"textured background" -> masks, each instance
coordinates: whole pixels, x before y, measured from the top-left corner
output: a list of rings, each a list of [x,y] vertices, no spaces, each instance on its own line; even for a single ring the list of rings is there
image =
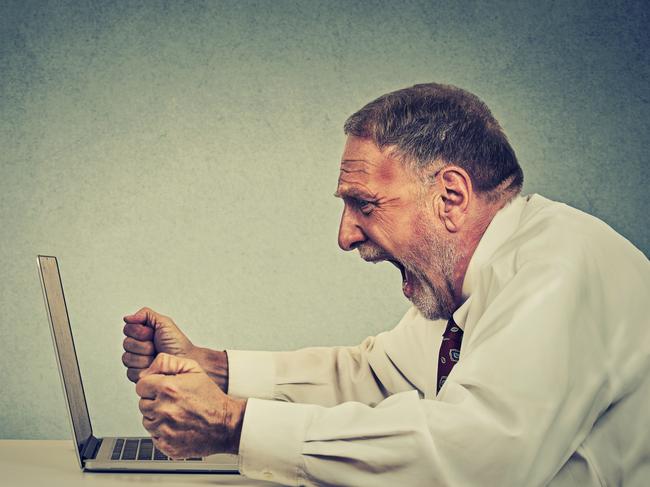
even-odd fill
[[[95,430],[100,434],[141,432],[136,397],[121,365],[121,316],[146,304],[173,316],[196,343],[218,347],[289,349],[309,345],[355,344],[368,335],[393,326],[408,305],[402,295],[399,273],[390,265],[371,266],[337,249],[336,235],[341,203],[333,198],[346,116],[374,97],[400,87],[433,80],[455,84],[475,92],[489,104],[507,132],[526,172],[525,193],[539,192],[599,216],[648,254],[648,88],[649,70],[648,7],[642,2],[610,3],[594,2],[415,2],[26,2],[0,1],[0,287],[0,438],[64,438],[69,432],[35,265],[37,252],[59,256]]]

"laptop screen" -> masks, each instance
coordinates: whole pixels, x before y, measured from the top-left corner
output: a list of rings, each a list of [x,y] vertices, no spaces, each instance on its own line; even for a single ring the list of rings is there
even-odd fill
[[[38,256],[38,261],[45,302],[46,309],[51,327],[57,361],[61,375],[66,400],[70,415],[74,435],[79,453],[86,441],[92,435],[92,429],[88,412],[69,320],[57,261],[56,257]]]

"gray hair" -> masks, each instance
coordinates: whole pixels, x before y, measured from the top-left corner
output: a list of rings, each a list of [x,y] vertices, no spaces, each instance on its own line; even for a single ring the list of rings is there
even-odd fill
[[[344,125],[345,134],[360,137],[369,138],[381,149],[388,148],[397,156],[420,172],[437,165],[453,164],[463,168],[469,175],[475,190],[483,194],[490,200],[497,200],[504,196],[512,197],[519,193],[523,184],[523,172],[504,132],[485,103],[471,93],[453,86],[434,83],[420,84],[383,95],[366,105],[348,118]]]

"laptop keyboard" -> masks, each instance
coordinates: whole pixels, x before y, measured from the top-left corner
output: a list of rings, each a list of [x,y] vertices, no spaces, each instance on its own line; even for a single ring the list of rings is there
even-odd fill
[[[140,439],[128,439],[118,438],[115,442],[111,457],[111,460],[151,461],[171,461],[171,459],[159,450],[155,448],[151,439],[144,438]],[[193,457],[179,460],[182,461],[203,461],[202,457]]]

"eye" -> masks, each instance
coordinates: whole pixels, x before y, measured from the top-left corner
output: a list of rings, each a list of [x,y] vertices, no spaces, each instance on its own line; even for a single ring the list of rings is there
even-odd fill
[[[369,215],[372,211],[373,210],[375,205],[371,202],[366,200],[360,199],[356,199],[355,203],[358,209],[365,215]]]

